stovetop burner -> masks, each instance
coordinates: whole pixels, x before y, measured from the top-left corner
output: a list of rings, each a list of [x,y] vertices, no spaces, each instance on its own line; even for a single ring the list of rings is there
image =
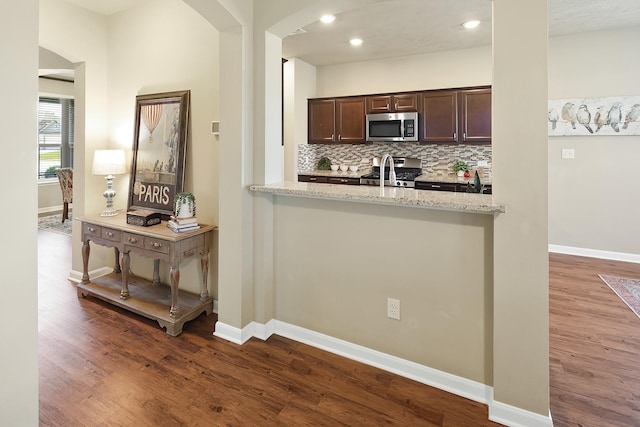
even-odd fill
[[[384,170],[385,181],[384,185],[411,188],[415,186],[414,179],[422,174],[421,160],[416,158],[398,158],[394,160],[394,168],[396,175],[395,183],[388,180],[390,168],[386,166]],[[362,185],[380,185],[380,174],[379,159],[375,158],[374,161],[374,165],[371,173],[361,176],[360,183]]]

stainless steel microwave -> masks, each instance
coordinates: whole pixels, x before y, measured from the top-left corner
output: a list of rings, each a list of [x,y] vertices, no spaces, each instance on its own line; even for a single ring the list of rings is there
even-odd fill
[[[373,142],[418,142],[418,112],[406,112],[404,113],[379,113],[366,115],[366,140]]]

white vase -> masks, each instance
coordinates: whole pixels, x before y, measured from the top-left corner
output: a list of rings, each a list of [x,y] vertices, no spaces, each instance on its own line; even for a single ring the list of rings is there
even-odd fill
[[[461,170],[462,171],[458,171],[457,174],[458,177],[464,177],[464,174],[465,172]]]

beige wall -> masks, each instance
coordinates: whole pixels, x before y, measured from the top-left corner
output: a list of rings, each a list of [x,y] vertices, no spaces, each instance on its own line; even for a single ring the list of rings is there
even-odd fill
[[[493,216],[322,200],[313,200],[282,196],[275,198],[276,319],[283,321],[485,384],[492,384],[492,254]],[[401,303],[401,321],[389,319],[386,314],[388,297],[399,299]]]
[[[218,224],[218,164],[219,141],[211,133],[211,120],[218,120],[219,106],[218,32],[193,9],[180,0],[154,0],[110,17],[108,21],[108,62],[109,72],[108,83],[109,127],[105,145],[125,148],[131,160],[134,134],[135,102],[136,95],[185,90],[191,90],[189,132],[185,169],[185,190],[193,192],[196,198],[198,219],[204,224]],[[199,292],[199,262],[192,260],[184,263],[181,269],[181,288],[194,292]],[[116,208],[126,209],[130,174],[116,177],[117,193]],[[132,265],[136,273],[151,277],[152,265],[149,259],[132,256]],[[209,272],[208,283],[213,293],[217,288],[217,269],[212,268]],[[161,278],[168,283],[168,266],[163,264],[161,268]]]
[[[548,415],[549,405],[547,203],[547,131],[546,127],[547,97],[547,1],[493,0],[493,78],[492,97],[493,194],[496,201],[506,204],[506,213],[497,216],[494,225],[494,361],[494,399],[501,403],[529,410],[542,415]]]
[[[404,57],[377,61],[367,61],[320,67],[317,71],[317,97],[341,96],[403,91],[437,89],[444,88],[483,85],[491,84],[492,78],[491,72],[492,68],[491,46],[478,48]]]
[[[0,173],[4,187],[4,207],[10,206],[11,201],[19,201],[20,213],[11,216],[11,226],[4,227],[3,236],[4,242],[12,242],[17,250],[3,249],[3,261],[4,269],[0,287],[4,303],[0,315],[0,321],[3,326],[0,364],[0,426],[36,426],[38,422],[37,295],[37,244],[36,225],[37,195],[36,146],[37,134],[36,117],[38,86],[37,78],[38,58],[38,0],[26,0],[18,2],[1,2],[0,10],[0,56],[3,60],[3,65],[0,69],[0,86],[5,100],[0,108],[1,115],[5,124],[0,144],[5,154],[10,153],[10,161],[5,161]]]
[[[107,102],[107,19],[102,15],[91,12],[60,0],[40,0],[39,44],[75,64],[75,82],[74,87],[75,109],[74,182],[74,216],[103,211],[105,202],[103,196],[104,178],[91,175],[93,150],[106,147],[108,115]],[[90,270],[112,263],[112,251],[99,247],[92,251]],[[71,271],[82,272],[81,247],[81,239],[74,239]],[[80,232],[79,223],[73,222],[73,234],[78,236]]]
[[[549,243],[557,245],[633,254],[640,260],[640,229],[637,225],[637,213],[640,209],[636,179],[637,161],[640,157],[640,136],[590,136],[549,137]],[[631,53],[637,51],[637,41],[640,37],[640,27],[609,31],[596,32],[555,38],[551,40],[549,52],[549,99],[640,95],[640,81],[637,70],[640,65],[639,57]],[[575,148],[575,160],[561,160],[561,148]]]

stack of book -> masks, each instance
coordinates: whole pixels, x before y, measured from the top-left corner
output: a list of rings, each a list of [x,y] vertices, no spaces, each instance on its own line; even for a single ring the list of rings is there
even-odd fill
[[[192,231],[200,228],[196,217],[180,218],[175,217],[171,216],[169,221],[167,221],[167,227],[173,231],[177,233]]]

